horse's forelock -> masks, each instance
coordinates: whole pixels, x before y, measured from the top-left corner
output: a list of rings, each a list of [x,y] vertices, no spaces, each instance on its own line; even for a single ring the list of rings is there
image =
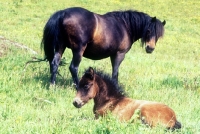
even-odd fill
[[[156,28],[156,34],[157,38],[162,37],[164,34],[164,27],[163,23],[159,20],[157,20],[156,23],[155,28],[156,26],[155,30]]]
[[[156,21],[151,22],[150,20],[148,25],[146,25],[143,35],[141,39],[141,44],[143,47],[146,41],[147,41],[146,34],[147,34],[147,30],[149,30],[152,32],[150,33],[155,33],[156,40],[157,40],[164,35],[164,26],[162,22],[160,20],[156,19]],[[154,35],[149,35],[152,36]]]
[[[164,32],[164,28],[163,23],[159,20],[157,18],[155,22],[152,22],[152,27],[151,27],[153,31],[154,29],[156,36],[157,40],[158,38],[163,36]]]

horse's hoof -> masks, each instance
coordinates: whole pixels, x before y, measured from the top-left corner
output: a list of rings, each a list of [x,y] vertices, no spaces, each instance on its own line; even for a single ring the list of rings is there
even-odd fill
[[[49,86],[49,90],[55,90],[56,89],[56,85],[54,84],[50,84]]]
[[[77,84],[73,83],[72,85],[77,91],[78,89],[78,88]]]

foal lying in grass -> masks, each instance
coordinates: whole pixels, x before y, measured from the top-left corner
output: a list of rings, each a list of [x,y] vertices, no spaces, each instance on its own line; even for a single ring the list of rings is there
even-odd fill
[[[118,117],[121,121],[126,121],[130,120],[133,115],[135,111],[140,111],[139,116],[139,120],[140,118],[141,122],[150,126],[153,127],[160,124],[170,129],[177,129],[181,128],[181,123],[177,121],[176,116],[174,111],[166,105],[162,103],[150,101],[142,100],[136,100],[126,97],[126,96],[123,91],[117,83],[113,82],[111,78],[107,75],[103,74],[102,72],[98,72],[94,71],[94,69],[90,67],[85,73],[82,77],[79,83],[77,93],[73,103],[75,107],[80,108],[89,101],[89,100],[94,99],[94,106],[93,111],[97,119],[99,115],[100,116],[104,116],[109,111]]]

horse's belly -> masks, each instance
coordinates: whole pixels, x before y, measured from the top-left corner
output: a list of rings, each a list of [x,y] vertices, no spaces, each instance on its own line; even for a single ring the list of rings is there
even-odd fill
[[[110,57],[111,56],[115,54],[117,50],[116,48],[108,47],[107,48],[99,47],[98,45],[94,47],[87,47],[83,55],[84,57],[94,60],[99,60]]]
[[[100,53],[102,54],[98,53],[85,53],[82,55],[86,58],[94,60],[101,60],[102,59],[107,58],[111,55],[109,54],[104,54]]]

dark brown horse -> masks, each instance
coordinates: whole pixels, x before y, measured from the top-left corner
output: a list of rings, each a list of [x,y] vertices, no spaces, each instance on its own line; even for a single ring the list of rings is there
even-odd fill
[[[157,41],[162,35],[163,37],[165,21],[163,22],[142,12],[127,10],[129,11],[120,11],[110,12],[103,15],[100,15],[79,7],[74,7],[55,12],[50,18],[46,24],[44,28],[42,43],[46,58],[49,62],[50,66],[51,78],[51,84],[55,84],[56,75],[59,64],[66,47],[72,50],[73,57],[69,68],[74,82],[77,86],[79,81],[77,74],[79,65],[83,56],[90,59],[95,60],[99,60],[105,58],[110,57],[112,66],[112,77],[116,82],[118,79],[118,69],[126,54],[130,49],[134,42],[141,38],[142,44],[146,44],[146,52],[151,53],[154,49]]]
[[[120,120],[125,121],[130,120],[134,113],[134,112],[139,111],[139,118],[142,122],[143,123],[153,127],[153,126],[162,125],[167,128],[172,129],[176,129],[181,128],[181,124],[177,121],[176,116],[174,111],[166,105],[162,103],[143,100],[135,100],[127,97],[120,86],[107,75],[106,75],[101,72],[97,72],[92,69],[94,68],[89,68],[85,73],[80,80],[76,96],[74,99],[73,103],[75,107],[80,108],[89,101],[89,100],[94,99],[94,106],[93,111],[95,115],[96,119],[99,116],[103,116],[110,112],[117,116]]]

